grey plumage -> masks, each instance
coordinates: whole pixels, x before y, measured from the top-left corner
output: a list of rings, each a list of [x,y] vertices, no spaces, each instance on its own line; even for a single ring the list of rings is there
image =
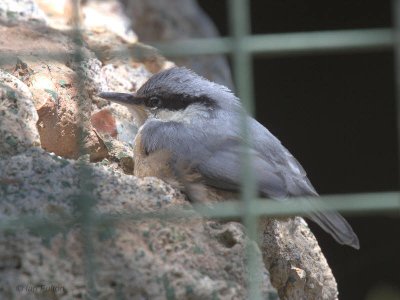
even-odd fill
[[[239,99],[232,94],[230,90],[225,87],[209,81],[184,68],[173,68],[152,76],[134,95],[103,93],[99,96],[127,105],[146,105],[152,116],[145,122],[140,131],[143,145],[148,153],[161,149],[166,149],[170,151],[176,161],[185,161],[199,172],[207,185],[229,190],[237,190],[240,186],[240,163],[242,147],[242,141],[240,125],[242,109]],[[252,166],[257,178],[257,185],[260,193],[265,196],[280,200],[293,196],[314,196],[318,195],[300,164],[280,142],[277,138],[262,125],[254,119],[248,116],[247,121],[251,137],[249,146],[252,157]],[[308,217],[318,224],[338,242],[359,249],[358,239],[351,227],[343,217],[336,212],[323,212],[314,210]]]

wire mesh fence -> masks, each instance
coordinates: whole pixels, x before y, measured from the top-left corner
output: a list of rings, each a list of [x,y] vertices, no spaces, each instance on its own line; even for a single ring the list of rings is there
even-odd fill
[[[397,117],[400,133],[400,78],[399,74],[400,32],[400,0],[393,0],[393,17],[395,21],[395,29],[371,29],[261,35],[252,35],[250,27],[251,16],[249,0],[228,0],[230,37],[222,38],[185,40],[171,44],[154,44],[163,54],[170,57],[224,53],[232,56],[236,88],[246,110],[250,114],[254,114],[254,100],[252,58],[254,54],[270,57],[290,55],[363,51],[394,48],[397,60],[396,70],[397,96]],[[115,223],[124,220],[136,220],[146,218],[175,219],[195,216],[192,212],[185,210],[162,211],[158,213],[142,213],[121,215],[95,214],[93,210],[96,200],[91,191],[91,176],[86,164],[82,162],[80,169],[80,193],[76,195],[75,215],[64,220],[46,219],[33,216],[0,220],[0,230],[17,230],[22,226],[28,228],[42,228],[48,226],[60,231],[74,223],[81,223],[85,254],[85,264],[88,292],[92,299],[96,297],[94,280],[96,265],[92,258],[93,246],[91,240],[93,227],[104,225],[113,226]],[[281,203],[257,198],[255,180],[250,169],[251,158],[248,151],[244,151],[242,167],[242,187],[241,202],[230,201],[216,204],[211,207],[199,204],[194,205],[195,211],[206,217],[221,218],[242,217],[250,240],[257,240],[257,230],[258,218],[265,216],[281,216],[304,215],[308,212],[304,204],[314,200],[309,198],[298,198]],[[400,214],[400,192],[384,192],[349,195],[340,195],[322,196],[312,205],[319,210],[337,210],[344,213],[361,214],[376,214],[381,212],[396,211]],[[257,278],[253,278],[251,274],[258,274],[254,247],[248,246],[247,260],[250,277],[248,282],[250,299],[262,299],[257,284]],[[81,64],[84,60],[81,50],[82,41],[78,14],[79,1],[77,0],[74,6],[75,21],[74,25],[75,43],[74,63]],[[76,82],[81,94],[80,101],[85,101],[85,74],[78,72]],[[249,136],[245,121],[242,122],[244,141],[249,140]],[[82,128],[79,139],[83,142],[85,134]],[[53,53],[55,59],[63,53]],[[78,103],[81,108],[85,103]],[[81,114],[86,111],[82,107]],[[118,52],[114,55],[122,55]]]

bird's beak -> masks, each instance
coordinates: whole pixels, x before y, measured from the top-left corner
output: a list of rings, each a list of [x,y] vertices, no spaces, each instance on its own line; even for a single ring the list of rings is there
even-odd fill
[[[127,106],[132,105],[142,105],[143,103],[143,99],[133,94],[126,93],[106,92],[101,92],[98,96],[104,99],[110,100],[110,101]]]

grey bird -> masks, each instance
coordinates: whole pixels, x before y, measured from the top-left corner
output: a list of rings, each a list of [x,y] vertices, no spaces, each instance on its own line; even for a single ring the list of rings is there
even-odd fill
[[[239,191],[241,183],[241,158],[243,141],[240,124],[243,111],[240,101],[228,88],[210,81],[185,68],[175,67],[153,75],[135,94],[104,92],[98,96],[126,106],[131,109],[144,109],[149,116],[139,130],[135,142],[135,173],[142,176],[151,175],[169,176],[165,170],[181,161],[200,177],[204,184],[215,189],[229,191]],[[299,196],[319,196],[308,179],[304,170],[300,164],[271,132],[250,116],[246,116],[250,138],[249,149],[258,190],[262,196],[279,200]],[[339,213],[333,211],[325,212],[313,210],[308,214],[308,218],[315,222],[339,243],[359,249],[359,240],[349,224]],[[154,164],[145,160],[152,156]]]

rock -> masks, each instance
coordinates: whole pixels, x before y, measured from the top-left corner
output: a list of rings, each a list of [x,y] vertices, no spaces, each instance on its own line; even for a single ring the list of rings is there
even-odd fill
[[[97,33],[95,34],[109,32],[117,36],[125,42],[130,43],[137,43],[137,35],[132,31],[129,18],[124,14],[123,7],[119,1],[115,0],[102,1],[88,0],[84,1],[78,0],[79,5],[76,8],[81,28],[90,33]],[[74,0],[59,0],[55,1],[49,0],[36,0],[39,7],[50,17],[48,20],[49,25],[58,29],[69,29],[73,26],[75,10],[74,5]]]
[[[42,23],[45,23],[45,16],[43,12],[39,8],[34,0],[2,0],[0,3],[0,20],[9,24],[16,24],[17,22],[26,21]]]
[[[91,231],[92,249],[90,256],[93,261],[93,276],[96,299],[109,299],[122,295],[129,299],[245,299],[247,293],[246,289],[245,246],[247,242],[242,224],[233,222],[223,224],[202,219],[193,212],[194,219],[174,219],[170,220],[144,219],[134,220],[121,217],[129,213],[159,212],[165,209],[185,208],[190,211],[190,205],[181,194],[176,192],[160,180],[153,178],[140,179],[114,172],[99,164],[86,166],[92,186],[85,201],[93,201],[95,213],[120,216],[120,221],[107,222]],[[79,164],[36,149],[13,157],[8,160],[0,160],[0,214],[2,222],[16,218],[26,219],[33,215],[56,221],[53,226],[40,226],[29,229],[20,224],[17,231],[0,232],[0,262],[10,261],[1,268],[0,285],[0,298],[7,299],[11,297],[22,298],[23,292],[17,293],[15,286],[20,285],[34,286],[46,283],[63,286],[51,295],[60,300],[88,296],[85,263],[84,236],[78,223],[67,223],[62,228],[62,222],[78,212],[82,200],[79,186],[83,185]],[[262,267],[262,289],[265,294],[274,292],[268,281],[268,272]],[[261,267],[261,255],[257,258]]]
[[[98,136],[94,130],[88,122],[84,122],[85,132],[81,143],[79,137],[80,133],[80,123],[78,117],[78,108],[73,99],[60,99],[56,103],[49,101],[38,110],[39,117],[38,128],[43,149],[63,157],[76,159],[81,155],[89,153],[91,161],[98,161],[108,156],[108,152],[102,140]]]
[[[126,6],[126,12],[131,17],[133,29],[137,34],[142,42],[148,43],[171,42],[191,38],[198,38],[215,37],[219,36],[217,29],[211,20],[200,7],[195,0],[172,0],[168,1],[158,0],[124,0],[123,2]],[[207,56],[197,56],[193,58],[182,58],[174,60],[177,64],[186,66],[204,77],[233,89],[233,85],[230,70],[225,57],[221,55],[209,55]]]
[[[148,71],[142,66],[138,66],[134,67],[128,65],[118,64],[105,64],[101,69],[101,74],[105,79],[110,90],[110,91],[121,92],[134,92],[150,78],[152,74]]]
[[[75,47],[68,35],[62,32],[50,30],[49,28],[40,24],[33,24],[19,23],[14,26],[7,26],[0,23],[0,37],[2,41],[7,41],[7,43],[0,43],[0,67],[12,73],[20,60],[26,63],[35,63],[40,64],[41,62],[45,65],[51,62],[56,61],[60,63],[67,64],[74,52]]]
[[[132,44],[136,43],[138,39],[136,35],[132,30],[131,26],[131,22],[124,12],[124,8],[120,2],[116,0],[101,1],[93,0],[89,0],[83,3],[82,12],[84,15],[84,24],[89,30],[97,32],[105,31],[105,30],[113,33],[117,36],[121,38],[126,42]]]
[[[0,45],[0,66],[7,70],[26,84],[33,95],[34,104],[39,113],[38,128],[40,135],[42,147],[48,151],[67,158],[77,158],[82,154],[89,153],[93,162],[106,158],[110,154],[98,134],[94,131],[89,118],[79,118],[78,111],[84,110],[83,114],[90,115],[92,109],[96,115],[97,110],[110,104],[95,97],[101,91],[108,90],[135,91],[151,75],[142,64],[128,65],[121,61],[114,60],[113,64],[103,65],[89,49],[83,48],[83,62],[77,63],[73,58],[73,54],[76,48],[71,38],[67,35],[57,31],[51,31],[47,28],[36,24],[31,28],[22,24],[12,27],[0,26],[0,38],[11,42]],[[131,122],[137,119],[141,120],[146,116],[136,115],[132,116],[130,112],[119,113],[124,107],[116,108],[114,103],[110,111],[117,112],[115,116],[119,134],[123,143],[127,144],[132,143],[138,127],[138,122]],[[124,169],[132,169],[132,159],[117,157],[116,159],[125,161],[122,165]],[[85,135],[81,149],[78,138],[81,124]],[[57,58],[55,60],[46,60],[45,56]],[[26,44],[33,45],[28,50]],[[96,33],[90,36],[95,40]],[[111,155],[115,154],[114,150]]]
[[[91,104],[89,93],[95,93],[99,84],[95,81],[100,69],[97,69],[97,76],[93,75],[99,62],[93,59],[89,59],[80,68],[81,73],[88,78],[82,80],[87,88],[81,92],[79,86],[76,82],[76,73],[64,64],[57,62],[47,62],[40,60],[26,58],[28,62],[23,62],[20,60],[15,69],[14,73],[20,76],[28,86],[33,94],[33,98],[39,117],[37,125],[40,137],[42,147],[48,151],[67,158],[77,158],[83,154],[90,153],[92,161],[96,161],[107,157],[108,153],[104,144],[97,136],[88,120],[80,121],[78,111],[83,109],[85,114],[90,114],[91,108]],[[80,126],[83,126],[85,135],[80,145],[79,137]],[[78,99],[84,96],[83,105],[80,105]]]
[[[33,147],[40,147],[40,140],[38,132],[36,128],[36,123],[38,120],[38,115],[33,104],[32,95],[26,85],[18,79],[5,71],[0,70],[0,156],[9,155],[15,155]]]
[[[92,126],[96,129],[98,133],[109,135],[112,138],[116,138],[118,134],[115,118],[114,117],[111,113],[109,109],[105,109],[101,110],[96,113],[92,114],[91,119]]]
[[[318,244],[314,236],[303,219],[299,217],[286,219],[266,219],[262,220],[263,233],[261,239],[261,247],[263,254],[265,264],[271,274],[272,285],[277,289],[281,299],[338,299],[338,294],[336,281]]]
[[[32,30],[23,25],[13,27],[9,30],[0,25],[0,37],[11,38],[11,42],[7,46],[7,56],[11,58],[4,67],[20,78],[26,84],[33,95],[33,100],[39,116],[37,123],[42,147],[48,151],[67,158],[77,158],[83,154],[89,153],[92,161],[100,160],[108,156],[107,149],[92,127],[89,118],[81,118],[78,111],[84,115],[91,114],[92,106],[91,96],[97,94],[99,90],[105,89],[106,83],[100,72],[101,64],[87,49],[84,54],[82,63],[78,65],[67,56],[73,52],[74,45],[70,37],[57,33],[50,33],[42,27],[37,27],[36,30]],[[43,53],[50,52],[65,53],[65,56],[59,56],[61,61],[48,61],[34,54],[30,54],[21,46],[32,37],[39,37],[33,44],[43,45]],[[80,142],[80,132],[83,132],[82,142]],[[19,57],[21,50],[26,53]],[[15,66],[10,65],[11,61],[15,61]],[[2,50],[0,45],[0,58]],[[81,84],[86,87],[81,89]],[[69,46],[65,45],[69,42]]]
[[[174,0],[170,1],[154,0],[122,0],[126,7],[127,14],[132,18],[132,26],[142,42],[148,43],[171,42],[191,38],[198,38],[215,37],[219,36],[217,29],[211,20],[198,5],[195,0]],[[175,64],[185,66],[193,70],[197,73],[211,80],[233,89],[233,85],[229,66],[224,56],[220,55],[213,55],[201,56],[197,55],[193,58],[190,57],[175,59]]]
[[[104,109],[95,114],[93,114],[91,120],[92,124],[96,130],[97,134],[104,143],[110,157],[114,159],[122,169],[125,174],[133,174],[134,163],[133,156],[133,146],[132,148],[133,138],[129,143],[125,143],[117,139],[119,132],[116,125],[116,121],[114,117],[108,109]]]

